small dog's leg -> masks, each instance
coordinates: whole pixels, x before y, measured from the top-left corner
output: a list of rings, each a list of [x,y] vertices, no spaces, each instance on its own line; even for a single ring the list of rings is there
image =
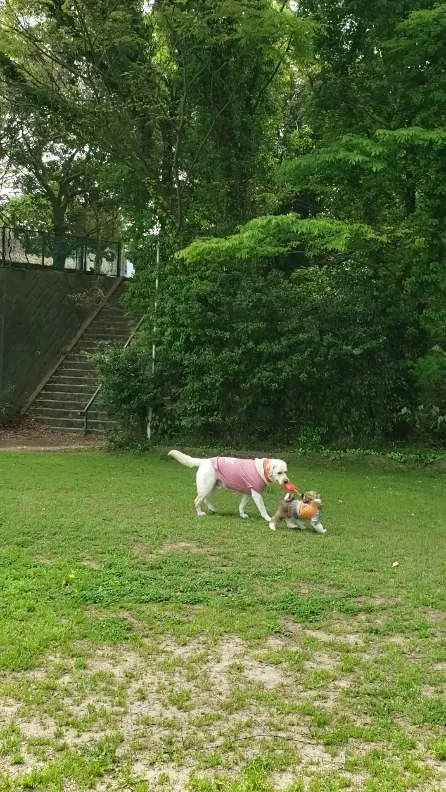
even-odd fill
[[[277,524],[283,519],[283,515],[281,510],[279,506],[278,511],[274,514],[269,523],[269,526],[271,530],[276,530]]]
[[[295,529],[299,527],[297,522],[295,519],[289,518],[285,520],[285,521],[288,528],[292,528]]]
[[[305,530],[306,528],[305,522],[303,520],[297,519],[297,522],[296,527],[300,530]]]
[[[320,534],[325,534],[327,531],[320,522],[316,522],[318,523],[313,524],[313,527],[316,532]]]
[[[251,491],[251,495],[262,517],[269,523],[271,522],[271,518],[268,514],[261,494],[252,489]]]
[[[242,497],[239,507],[239,513],[241,518],[248,518],[248,516],[245,512],[245,508],[250,499],[250,495],[245,493]]]

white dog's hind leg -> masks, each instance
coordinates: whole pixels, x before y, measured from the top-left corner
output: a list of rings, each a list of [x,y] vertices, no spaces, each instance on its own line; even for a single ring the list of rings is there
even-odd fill
[[[271,518],[268,514],[261,494],[252,489],[251,491],[251,495],[262,517],[269,523],[271,522]]]
[[[194,505],[196,509],[198,517],[199,516],[206,516],[206,512],[201,508],[201,503],[205,500],[200,498],[200,496],[197,496],[194,501]]]
[[[299,527],[297,522],[296,520],[292,518],[289,518],[285,520],[285,521],[288,528],[297,528]]]
[[[248,516],[245,512],[245,508],[250,499],[251,496],[248,494],[244,494],[242,497],[239,507],[239,511],[240,517],[244,518],[248,518]]]
[[[198,516],[206,516],[206,513],[202,509],[200,504],[205,503],[214,490],[217,479],[217,476],[210,460],[204,460],[198,469],[196,478],[197,490],[197,496],[194,501],[194,503]]]
[[[204,502],[208,509],[210,513],[216,513],[217,511],[216,507],[213,504],[210,499],[210,497],[204,499]],[[215,486],[212,492],[211,491],[211,496],[213,495],[216,489]]]

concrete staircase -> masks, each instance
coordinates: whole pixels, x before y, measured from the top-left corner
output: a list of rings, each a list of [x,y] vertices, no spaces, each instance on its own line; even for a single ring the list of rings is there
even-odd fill
[[[98,387],[98,375],[94,363],[86,358],[85,353],[96,352],[102,343],[109,342],[122,346],[126,343],[139,322],[139,318],[128,313],[119,303],[126,285],[120,284],[87,328],[82,336],[45,385],[33,403],[27,414],[35,422],[45,427],[63,431],[84,432],[84,417],[81,413]],[[88,412],[88,432],[103,432],[114,425],[114,422],[103,409],[99,394]]]

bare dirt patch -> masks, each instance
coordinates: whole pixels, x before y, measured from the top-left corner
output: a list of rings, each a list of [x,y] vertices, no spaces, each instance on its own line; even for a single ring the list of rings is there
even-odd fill
[[[436,625],[440,625],[446,629],[446,612],[444,611],[432,608],[425,608],[424,614],[427,620],[431,623]]]
[[[197,543],[186,541],[181,541],[167,540],[159,547],[155,549],[150,548],[147,543],[143,542],[134,543],[133,548],[134,552],[138,555],[144,557],[162,556],[172,552],[177,552],[210,556],[215,556],[216,554],[213,549]]]
[[[314,652],[311,660],[306,662],[305,665],[306,668],[311,669],[333,671],[337,669],[338,665],[337,658],[331,655],[326,652]]]
[[[235,635],[227,635],[217,643],[203,638],[180,643],[171,638],[156,646],[156,652],[119,647],[91,651],[84,668],[77,668],[73,660],[48,657],[36,680],[24,673],[26,685],[45,685],[45,672],[51,681],[52,695],[62,706],[54,716],[51,710],[38,716],[30,711],[27,717],[25,704],[5,700],[0,710],[1,719],[5,724],[20,721],[24,757],[35,739],[45,738],[53,742],[46,749],[49,758],[57,752],[55,734],[73,750],[81,751],[115,732],[122,734],[124,740],[118,749],[118,756],[133,775],[151,783],[153,787],[184,792],[192,772],[203,778],[220,774],[236,776],[247,762],[268,747],[268,751],[282,751],[285,744],[297,752],[297,772],[286,766],[271,775],[271,783],[277,792],[288,787],[297,777],[310,778],[317,774],[344,772],[347,746],[325,747],[312,730],[311,721],[291,710],[282,715],[274,706],[277,700],[295,704],[314,705],[329,716],[336,715],[344,691],[355,684],[354,676],[339,675],[337,656],[327,644],[336,637],[322,630],[304,630],[300,633],[319,640],[321,645],[312,655],[306,669],[317,677],[317,672],[336,671],[336,675],[323,673],[315,689],[304,689],[286,669],[286,665],[262,661],[262,654],[274,648],[289,649],[289,638],[271,638],[254,647]],[[106,777],[96,789],[123,791],[126,784]],[[349,740],[348,751],[355,754],[371,747]],[[53,674],[56,661],[69,670],[58,677]],[[10,758],[4,757],[5,773],[10,771]],[[32,755],[25,767],[38,766]],[[208,758],[215,755],[215,765],[207,765]],[[23,772],[23,766],[13,773]]]
[[[98,571],[101,569],[101,565],[89,559],[84,559],[81,563],[84,567]]]
[[[259,662],[254,660],[250,660],[243,664],[243,675],[250,681],[261,685],[267,689],[273,689],[285,683],[285,678],[281,669],[277,666],[266,663]]]
[[[75,433],[48,429],[29,420],[13,427],[0,427],[0,450],[35,451],[78,451],[104,447],[106,441],[103,435]]]
[[[211,548],[193,542],[185,541],[167,541],[156,551],[156,554],[161,555],[171,552],[178,552],[207,555],[214,555],[215,551]]]
[[[142,666],[142,661],[140,655],[126,647],[126,651],[112,652],[96,652],[95,656],[90,659],[88,666],[90,673],[103,672],[110,673],[116,676],[117,679],[121,679],[130,671],[134,672],[140,670]]]
[[[35,556],[35,560],[39,563],[47,565],[51,565],[55,563],[56,563],[56,559],[43,556]]]

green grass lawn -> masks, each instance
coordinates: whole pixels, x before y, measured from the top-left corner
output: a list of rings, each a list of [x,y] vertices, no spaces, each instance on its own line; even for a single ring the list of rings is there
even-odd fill
[[[0,792],[26,790],[77,792],[81,790],[235,792],[374,790],[446,790],[446,477],[419,470],[372,469],[358,465],[339,466],[288,459],[292,478],[300,487],[320,490],[324,501],[325,536],[282,528],[272,533],[251,504],[249,521],[238,518],[238,496],[222,491],[214,498],[220,514],[198,519],[193,508],[194,472],[160,455],[1,453],[0,457]],[[264,499],[272,512],[282,491],[271,487]]]

